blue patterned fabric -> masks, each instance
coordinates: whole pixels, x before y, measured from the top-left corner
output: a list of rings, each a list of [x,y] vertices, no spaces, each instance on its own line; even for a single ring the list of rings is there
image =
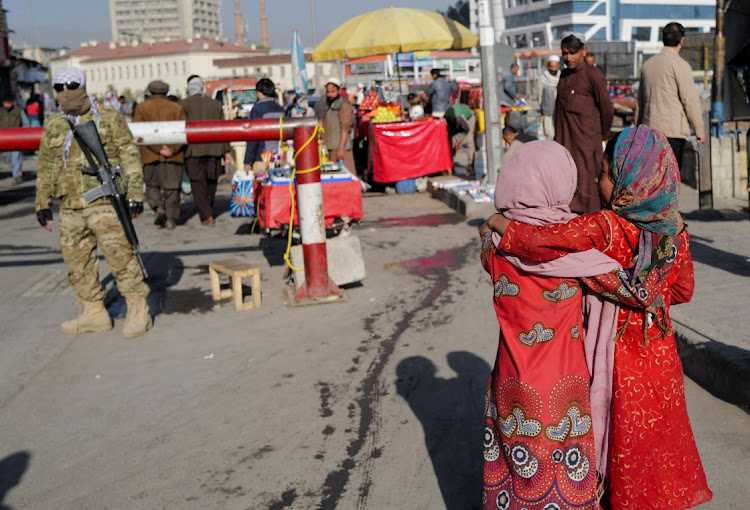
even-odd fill
[[[678,218],[677,197],[679,191],[680,177],[674,154],[665,136],[661,133],[645,125],[641,125],[636,128],[627,128],[621,133],[616,144],[610,170],[615,183],[611,208],[617,214],[633,223],[641,229],[637,259],[634,268],[627,268],[630,283],[644,280],[650,269],[663,265],[672,251],[672,239],[677,233]]]

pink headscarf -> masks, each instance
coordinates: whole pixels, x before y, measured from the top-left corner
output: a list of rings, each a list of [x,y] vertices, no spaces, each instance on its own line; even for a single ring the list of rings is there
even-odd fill
[[[502,167],[496,185],[494,202],[497,209],[510,219],[537,226],[566,223],[577,216],[568,209],[577,186],[577,170],[571,155],[561,144],[549,141],[533,141],[520,146]],[[584,350],[592,382],[591,387],[591,410],[597,459],[597,471],[606,476],[611,418],[612,379],[614,360],[614,340],[616,332],[618,308],[617,304],[589,291],[584,291]],[[607,273],[622,268],[619,263],[595,249],[573,253],[549,262],[534,262],[503,253],[504,258],[517,268],[541,276],[565,278],[589,277]],[[493,232],[494,245],[499,247],[501,236]]]

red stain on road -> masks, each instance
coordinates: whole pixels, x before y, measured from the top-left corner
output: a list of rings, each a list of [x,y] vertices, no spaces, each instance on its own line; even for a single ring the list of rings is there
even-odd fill
[[[448,224],[456,224],[464,220],[459,215],[454,213],[446,214],[431,214],[409,217],[397,217],[381,219],[375,222],[375,227],[393,227],[416,226],[438,226]]]
[[[420,258],[412,259],[407,261],[387,263],[384,268],[397,267],[403,267],[408,268],[409,272],[418,276],[426,276],[433,270],[437,268],[446,268],[452,270],[457,270],[462,266],[464,261],[457,250],[443,250],[436,252],[433,256],[425,258]]]

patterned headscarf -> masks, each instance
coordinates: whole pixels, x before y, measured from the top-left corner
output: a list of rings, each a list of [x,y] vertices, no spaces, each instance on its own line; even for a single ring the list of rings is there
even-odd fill
[[[86,78],[85,72],[78,68],[63,67],[56,70],[53,76],[52,84],[64,84],[70,82],[76,82],[80,84],[80,88],[85,90]],[[67,132],[63,147],[62,159],[64,168],[67,168],[67,159],[73,139],[73,132],[71,130]],[[89,96],[89,106],[97,124],[100,120],[99,108],[99,104],[95,97]],[[77,126],[80,122],[80,116],[70,115],[62,112],[65,117],[73,126]]]
[[[626,269],[631,284],[642,283],[653,268],[662,266],[674,257],[673,237],[677,234],[678,216],[677,199],[680,183],[680,176],[674,154],[664,134],[644,125],[640,125],[636,128],[627,128],[621,133],[616,144],[610,170],[615,183],[611,208],[615,213],[633,223],[641,230],[638,247],[638,255],[634,267]]]
[[[197,94],[201,94],[205,95],[204,84],[203,80],[199,77],[195,76],[187,82],[187,95],[192,96]]]
[[[82,69],[70,67],[61,67],[56,70],[53,75],[52,84],[64,84],[70,82],[74,82],[79,83],[80,87],[85,87],[86,83],[86,77],[85,73]]]

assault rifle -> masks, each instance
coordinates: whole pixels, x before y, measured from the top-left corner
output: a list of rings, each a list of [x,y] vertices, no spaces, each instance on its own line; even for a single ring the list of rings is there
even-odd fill
[[[88,162],[90,167],[83,166],[82,170],[84,174],[96,176],[101,185],[84,193],[84,199],[89,203],[104,197],[108,197],[117,214],[119,220],[124,230],[125,235],[142,270],[144,279],[148,275],[139,252],[139,242],[131,219],[129,204],[117,178],[125,183],[125,177],[120,166],[110,165],[95,124],[92,120],[75,126],[71,125],[74,136]]]

